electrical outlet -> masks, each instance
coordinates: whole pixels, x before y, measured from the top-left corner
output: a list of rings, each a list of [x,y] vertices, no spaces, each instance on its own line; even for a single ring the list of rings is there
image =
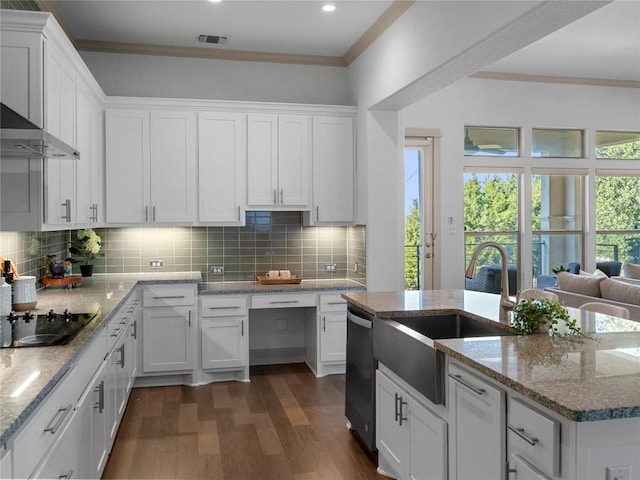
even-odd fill
[[[163,268],[163,260],[152,260],[148,263],[150,263],[150,268],[155,268],[155,269],[159,268]]]
[[[210,270],[212,274],[220,275],[224,274],[224,266],[212,266]]]
[[[357,262],[354,262],[353,265],[353,272],[358,272],[358,270],[359,266]]]
[[[325,271],[330,272],[335,272],[337,269],[337,265],[335,264],[325,264]]]
[[[620,466],[612,466],[606,468],[606,480],[631,480],[631,465],[622,465]]]

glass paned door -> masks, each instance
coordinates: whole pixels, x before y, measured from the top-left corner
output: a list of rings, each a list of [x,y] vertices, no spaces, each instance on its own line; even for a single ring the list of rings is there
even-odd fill
[[[404,187],[405,245],[404,259],[405,263],[405,289],[409,290],[430,289],[434,288],[433,268],[434,262],[436,235],[433,230],[433,191],[432,187],[433,169],[433,139],[429,137],[407,137],[405,141],[404,170],[405,183]]]

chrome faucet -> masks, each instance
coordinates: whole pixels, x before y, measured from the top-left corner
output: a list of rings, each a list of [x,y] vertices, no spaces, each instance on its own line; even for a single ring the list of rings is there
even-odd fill
[[[515,303],[509,300],[508,268],[506,251],[499,243],[488,241],[479,244],[474,251],[469,265],[466,270],[465,276],[470,279],[474,277],[475,268],[480,252],[487,247],[494,247],[499,251],[501,258],[501,277],[500,300],[500,305],[499,318],[500,322],[509,323],[508,312],[515,307]]]

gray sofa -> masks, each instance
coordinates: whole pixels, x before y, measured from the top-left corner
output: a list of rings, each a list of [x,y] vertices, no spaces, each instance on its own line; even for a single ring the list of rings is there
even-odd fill
[[[631,320],[640,321],[640,284],[613,278],[577,275],[562,272],[558,273],[558,287],[546,287],[545,290],[550,291],[558,295],[560,302],[566,306],[576,308],[588,302],[600,302],[624,307],[629,310]]]

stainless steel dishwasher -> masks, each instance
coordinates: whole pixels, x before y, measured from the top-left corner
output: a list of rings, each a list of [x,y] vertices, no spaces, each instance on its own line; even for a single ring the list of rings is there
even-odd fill
[[[376,362],[373,356],[373,317],[362,310],[350,304],[347,313],[347,342],[346,363],[345,414],[350,424],[350,430],[354,432],[368,451],[372,453],[376,452],[375,435],[375,378]]]

